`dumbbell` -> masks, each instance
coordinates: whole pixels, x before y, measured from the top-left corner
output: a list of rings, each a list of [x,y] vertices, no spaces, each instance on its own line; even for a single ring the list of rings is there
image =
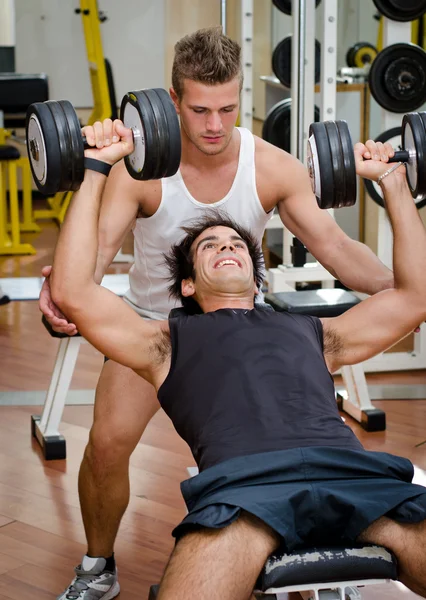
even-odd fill
[[[312,188],[320,208],[327,209],[353,206],[356,202],[356,169],[352,141],[346,120],[312,123],[309,129],[308,152],[308,168],[311,180]],[[402,150],[396,152],[389,162],[402,162],[406,164],[407,180],[412,195],[417,201],[426,197],[426,112],[405,114],[402,123]]]
[[[26,119],[26,140],[31,169],[38,190],[45,195],[52,195],[58,192],[74,191],[78,190],[84,178],[84,150],[89,147],[84,137],[75,111],[70,102],[63,100],[34,103],[28,107]],[[126,167],[132,178],[139,180],[159,179],[175,174],[179,168],[181,153],[180,128],[175,108],[169,95],[164,89],[157,88],[128,92],[121,102],[120,117],[126,127],[130,128],[133,134],[134,150],[125,160]]]

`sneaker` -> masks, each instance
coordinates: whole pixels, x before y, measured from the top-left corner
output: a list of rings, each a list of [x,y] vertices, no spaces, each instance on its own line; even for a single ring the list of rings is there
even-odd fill
[[[120,592],[120,587],[117,578],[117,569],[113,572],[105,570],[106,560],[103,558],[92,558],[84,555],[82,563],[75,568],[76,577],[73,580],[68,588],[61,595],[57,597],[57,600],[110,600],[116,597]]]

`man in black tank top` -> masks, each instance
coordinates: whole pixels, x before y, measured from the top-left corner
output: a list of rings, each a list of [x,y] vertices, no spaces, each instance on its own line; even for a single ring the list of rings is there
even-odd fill
[[[163,579],[158,599],[211,598],[248,599],[267,556],[281,545],[288,550],[320,544],[345,544],[356,540],[384,545],[394,552],[399,562],[399,579],[414,591],[426,597],[426,554],[417,550],[426,546],[426,488],[412,483],[413,467],[409,460],[388,454],[365,451],[350,429],[341,420],[335,403],[332,373],[344,365],[358,363],[382,351],[412,331],[426,316],[426,233],[406,183],[403,165],[386,175],[386,161],[362,160],[367,150],[374,154],[375,142],[356,145],[355,159],[362,163],[366,178],[377,180],[382,174],[381,183],[394,233],[394,257],[395,289],[377,294],[336,318],[321,319],[254,308],[254,299],[262,278],[261,252],[251,234],[227,217],[216,213],[186,229],[186,236],[167,258],[171,274],[171,293],[180,298],[187,314],[164,321],[143,321],[114,294],[94,283],[97,243],[97,216],[106,176],[89,170],[79,191],[75,194],[56,248],[52,293],[54,301],[76,323],[82,334],[100,351],[132,369],[155,386],[160,401],[182,438],[188,442],[201,473],[181,486],[190,513],[174,531],[177,543]],[[120,141],[98,150],[90,150],[88,155],[111,165],[132,150],[132,133],[117,121],[113,131]],[[380,149],[391,155],[391,146]]]

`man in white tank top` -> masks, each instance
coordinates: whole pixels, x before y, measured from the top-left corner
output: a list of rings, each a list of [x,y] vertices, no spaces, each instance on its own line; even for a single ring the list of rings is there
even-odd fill
[[[166,318],[169,311],[175,304],[168,297],[166,272],[161,256],[184,235],[180,227],[204,211],[219,207],[240,223],[255,232],[260,241],[267,222],[276,206],[285,225],[331,273],[351,288],[371,294],[393,286],[393,275],[366,246],[348,238],[328,213],[318,208],[306,169],[297,159],[251,134],[248,130],[236,127],[242,81],[239,46],[221,33],[220,27],[197,32],[180,40],[175,47],[171,95],[181,120],[182,156],[179,172],[174,176],[160,181],[136,181],[129,176],[122,160],[112,169],[103,195],[99,226],[99,244],[96,278],[100,282],[131,227],[135,235],[135,262],[130,271],[130,287],[125,299],[140,315],[154,319]],[[104,364],[96,392],[94,420],[79,475],[79,492],[88,549],[72,583],[57,599],[64,600],[75,597],[80,600],[111,599],[119,593],[113,554],[113,548],[120,522],[129,501],[129,459],[150,420],[159,408],[154,388],[128,368],[110,360]],[[75,326],[67,321],[51,300],[47,278],[40,297],[40,308],[55,329],[73,335],[77,332]],[[51,268],[45,268],[43,274],[47,277]]]

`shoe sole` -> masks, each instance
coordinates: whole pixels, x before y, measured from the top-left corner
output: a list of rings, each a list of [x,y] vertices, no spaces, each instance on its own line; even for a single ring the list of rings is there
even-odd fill
[[[112,587],[102,598],[102,600],[111,600],[117,596],[120,592],[120,586],[117,580]]]

